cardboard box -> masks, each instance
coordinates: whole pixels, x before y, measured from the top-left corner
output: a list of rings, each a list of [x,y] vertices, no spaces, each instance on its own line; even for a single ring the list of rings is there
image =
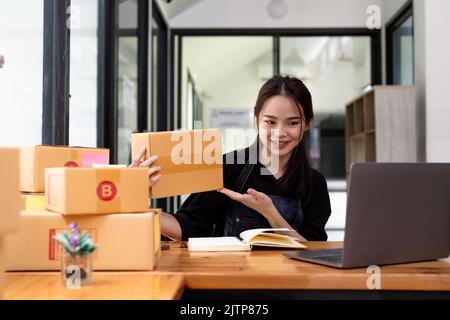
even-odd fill
[[[53,239],[56,234],[67,229],[71,222],[76,222],[82,232],[88,232],[98,247],[93,254],[93,270],[152,270],[158,262],[161,254],[159,242],[160,234],[160,229],[158,221],[160,210],[151,208],[148,213],[81,216],[69,217],[43,210],[21,211],[21,225],[20,232],[8,236],[6,240],[6,271],[27,271],[60,270],[60,258],[61,248],[58,242]]]
[[[0,235],[0,300],[2,300],[4,287],[4,281],[5,256],[4,241]]]
[[[38,145],[40,146],[26,147],[21,148],[20,159],[21,181],[21,191],[26,192],[44,192],[44,169],[54,167],[91,167],[93,163],[105,164],[109,164],[109,149],[84,148],[78,147],[56,146],[48,146]]]
[[[22,200],[23,204],[22,205],[23,210],[40,210],[45,209],[45,193],[34,193],[26,194],[22,193],[20,196]]]
[[[0,148],[0,235],[14,231],[19,228],[19,213],[22,208],[22,202],[20,198],[19,185],[20,178],[19,175],[19,148]]]
[[[63,214],[107,214],[129,212],[146,212],[149,210],[148,191],[148,168],[46,168],[45,191],[46,209]]]
[[[219,189],[223,187],[222,158],[221,135],[220,131],[216,129],[208,129],[206,130],[176,131],[164,132],[153,132],[132,134],[132,153],[133,157],[137,155],[142,148],[146,148],[145,160],[156,154],[158,158],[154,165],[163,167],[160,172],[161,178],[158,182],[151,190],[151,198],[160,198]]]

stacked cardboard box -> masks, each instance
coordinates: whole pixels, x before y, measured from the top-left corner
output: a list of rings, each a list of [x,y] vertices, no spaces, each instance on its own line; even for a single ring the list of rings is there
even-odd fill
[[[142,212],[148,212],[148,168],[46,168],[45,191],[45,201],[46,209],[66,215],[87,214],[102,214]]]
[[[0,301],[3,297],[4,278],[4,272],[5,268],[4,263],[5,265],[5,250],[3,247],[3,242],[4,242],[2,238],[0,238]]]
[[[134,158],[139,153],[142,148],[146,148],[145,160],[154,155],[158,156],[154,166],[161,166],[161,177],[157,184],[152,188],[150,196],[153,198],[160,198],[178,195],[215,190],[223,188],[222,153],[221,132],[216,129],[201,130],[158,132],[140,133],[132,134],[132,154]]]
[[[44,177],[46,168],[61,167],[77,167],[90,168],[94,164],[109,164],[109,149],[103,149],[77,147],[57,146],[49,146],[40,145],[29,147],[22,147],[20,151],[21,192],[44,193]]]
[[[109,164],[109,149],[104,149],[80,147],[54,146],[39,145],[20,148],[20,168],[21,174],[20,187],[22,194],[21,196],[24,203],[24,207],[28,210],[45,209],[44,184],[45,168],[60,167],[81,167],[88,168],[95,164]]]
[[[22,202],[20,198],[19,187],[19,149],[15,148],[0,148],[0,232],[0,297],[1,299],[3,288],[3,273],[6,262],[5,241],[12,233],[17,231],[20,224],[19,213],[22,208]]]
[[[6,242],[8,257],[5,270],[15,271],[60,270],[60,244],[53,239],[55,235],[66,230],[71,222],[76,222],[81,232],[88,232],[99,248],[93,253],[93,270],[152,270],[160,258],[160,249],[159,210],[147,209],[148,213],[96,215],[85,215],[67,216],[45,210],[27,211],[21,211],[21,231],[8,237]]]
[[[52,147],[37,147],[40,156],[39,165],[34,165],[32,170],[24,167],[22,171],[32,182],[22,179],[23,185],[43,184],[44,188],[26,188],[27,191],[45,191],[45,195],[27,194],[22,197],[27,209],[21,212],[21,230],[7,239],[5,245],[7,253],[6,270],[10,271],[35,270],[59,270],[61,248],[54,238],[56,234],[67,229],[71,222],[77,223],[82,232],[89,233],[98,247],[93,256],[93,270],[152,270],[160,257],[160,241],[159,210],[148,208],[148,168],[88,168],[91,163],[101,163],[102,158],[106,163],[107,157],[97,157],[88,153],[95,153],[98,149],[75,148],[81,151],[81,156],[68,147],[73,160],[64,159],[58,163],[74,161],[79,165],[86,165],[86,168],[76,168],[75,164],[67,166],[48,164],[44,160],[52,157],[47,152],[56,152]],[[20,163],[24,166],[28,166],[28,161],[24,161],[25,155]],[[58,147],[57,151],[62,153],[63,147]],[[106,154],[101,149],[98,155]],[[45,175],[38,174],[42,169]]]

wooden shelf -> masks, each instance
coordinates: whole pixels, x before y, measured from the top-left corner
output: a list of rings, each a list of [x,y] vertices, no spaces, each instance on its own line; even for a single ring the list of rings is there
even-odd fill
[[[346,106],[346,169],[347,177],[353,162],[417,162],[416,116],[414,86],[375,86],[372,90],[365,93],[349,102]]]
[[[363,102],[364,118],[364,131],[375,130],[375,109],[374,92],[372,91],[363,97],[364,104]]]
[[[359,132],[361,133],[356,133],[350,136],[352,138],[364,138],[366,134],[366,132]]]
[[[374,132],[369,132],[365,134],[365,139],[366,143],[365,148],[365,157],[367,162],[375,162],[376,160],[376,149],[375,136],[375,132],[373,131]]]
[[[364,131],[364,116],[363,99],[359,99],[354,102],[353,107],[354,119],[353,130],[354,128],[354,133],[359,133]]]
[[[354,126],[354,117],[353,108],[353,104],[351,104],[347,106],[346,111],[346,131],[348,135],[353,135],[354,131],[353,124]]]

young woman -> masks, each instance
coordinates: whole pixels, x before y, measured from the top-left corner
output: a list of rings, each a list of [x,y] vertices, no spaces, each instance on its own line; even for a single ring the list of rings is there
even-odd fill
[[[284,232],[303,241],[324,241],[328,239],[324,228],[331,212],[329,197],[326,181],[320,173],[310,167],[307,155],[306,142],[303,138],[313,118],[311,95],[302,81],[291,77],[275,76],[264,84],[260,90],[254,110],[258,131],[258,138],[253,145],[243,150],[235,151],[231,154],[224,155],[223,166],[224,188],[220,190],[191,194],[175,214],[163,213],[161,221],[162,234],[177,240],[186,240],[190,237],[221,236],[237,236],[243,231],[255,228],[288,228],[294,231]],[[145,149],[133,159],[131,166],[149,166],[150,186],[156,185],[161,175],[157,174],[161,167],[151,167],[156,160],[157,154],[145,161],[141,161]],[[245,158],[245,163],[239,159]]]

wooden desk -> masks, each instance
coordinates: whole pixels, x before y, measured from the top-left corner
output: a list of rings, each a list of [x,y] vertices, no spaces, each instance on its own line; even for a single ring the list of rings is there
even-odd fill
[[[174,274],[170,275],[154,275],[146,273],[118,272],[95,272],[93,278],[93,285],[85,286],[80,289],[66,289],[61,283],[61,276],[59,272],[50,272],[28,273],[20,273],[6,274],[6,285],[4,295],[4,300],[81,300],[85,299],[92,300],[168,300],[179,299],[183,292],[183,276]]]
[[[418,297],[426,296],[433,297],[437,294],[450,298],[450,259],[386,266],[381,266],[381,290],[369,290],[366,283],[370,275],[365,268],[342,270],[289,259],[281,254],[286,250],[255,250],[251,252],[188,252],[186,248],[180,248],[180,242],[170,242],[170,250],[164,250],[160,261],[155,270],[151,272],[94,272],[94,285],[80,290],[69,290],[61,286],[59,273],[14,273],[6,275],[5,299],[179,299],[185,287],[187,297],[212,297],[215,291],[217,297],[223,297],[224,293],[235,292],[231,297],[243,297],[238,294],[243,293],[248,297],[258,297],[257,293],[266,292],[262,297],[271,298],[279,297],[282,292],[287,293],[284,297],[308,297],[307,293],[314,293],[311,298],[332,297],[336,298],[347,297],[385,297],[381,293],[402,293],[392,297],[407,297],[412,292]],[[307,244],[309,250],[338,248],[343,246],[341,242],[312,242]],[[203,296],[195,296],[194,292],[199,293],[203,292]],[[302,294],[294,296],[295,291]]]
[[[368,290],[367,281],[370,275],[365,268],[343,270],[290,259],[281,254],[287,250],[255,250],[251,252],[204,252],[188,252],[186,248],[180,248],[179,243],[173,243],[170,250],[163,251],[163,258],[157,266],[156,271],[173,272],[183,274],[186,287],[190,289],[268,289],[323,290]],[[381,266],[381,290],[410,291],[450,291],[450,260],[446,259],[433,261],[385,266]],[[309,250],[329,249],[342,247],[342,242],[311,242],[306,244]]]

